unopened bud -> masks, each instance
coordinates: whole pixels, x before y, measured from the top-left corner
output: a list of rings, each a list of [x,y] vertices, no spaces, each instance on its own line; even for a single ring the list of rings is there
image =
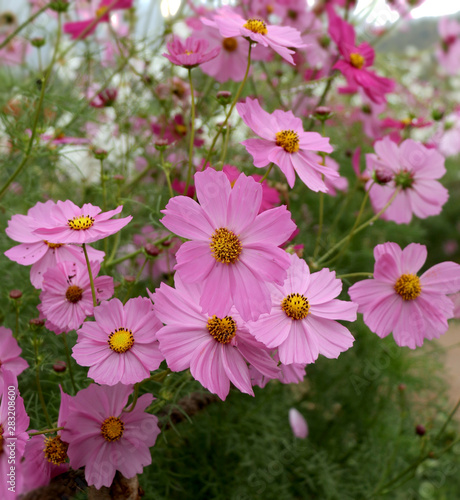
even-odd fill
[[[158,256],[160,253],[160,249],[155,245],[151,243],[147,243],[144,247],[144,249],[147,255],[154,257]]]
[[[219,91],[216,96],[217,99],[220,105],[224,106],[228,105],[231,101],[232,97],[232,93],[229,91]]]
[[[17,289],[14,289],[10,291],[9,296],[12,299],[16,300],[21,298],[22,296],[22,291]]]
[[[57,12],[67,12],[69,5],[69,4],[68,0],[55,0],[50,3],[49,8]]]
[[[134,283],[136,281],[136,277],[131,275],[126,275],[128,276],[124,276],[124,278],[125,282],[132,283]]]
[[[373,171],[373,177],[375,181],[376,182],[381,185],[386,184],[392,180],[393,178],[393,174],[390,170],[379,167]]]
[[[122,182],[126,179],[125,178],[124,176],[120,174],[117,174],[113,176],[113,179],[117,181]]]
[[[29,324],[30,326],[40,328],[44,326],[45,322],[43,319],[37,318],[31,318],[33,319],[29,320]]]
[[[108,154],[108,152],[102,149],[94,149],[93,152],[95,159],[100,160],[104,160],[107,158]]]
[[[66,371],[67,366],[66,362],[62,361],[58,361],[54,364],[53,365],[53,370],[58,373],[60,373]]]
[[[332,112],[330,108],[326,106],[320,106],[315,109],[313,114],[314,118],[322,122],[328,121],[327,120],[332,117]]]
[[[445,111],[442,109],[433,109],[431,115],[434,121],[439,121],[444,117]]]
[[[416,426],[415,430],[416,434],[420,436],[424,436],[426,432],[426,430],[424,426],[419,424],[419,425]]]
[[[163,151],[167,148],[169,144],[167,140],[165,139],[157,139],[154,144],[156,149],[159,151]]]
[[[30,40],[32,46],[39,48],[45,45],[46,42],[44,38],[40,37],[37,37]]]
[[[402,383],[398,385],[398,389],[400,392],[404,392],[406,389],[406,384]]]
[[[169,239],[170,240],[166,240],[162,242],[162,246],[165,247],[169,247],[172,243],[173,242]]]

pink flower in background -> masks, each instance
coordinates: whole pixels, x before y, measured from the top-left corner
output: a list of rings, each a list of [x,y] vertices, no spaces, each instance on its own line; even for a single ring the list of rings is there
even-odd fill
[[[305,439],[308,435],[308,426],[306,421],[302,414],[295,408],[291,408],[289,411],[289,423],[294,436],[300,439]]]
[[[294,48],[304,48],[305,46],[300,36],[300,32],[291,27],[270,25],[261,20],[253,18],[249,19],[245,19],[235,12],[227,8],[218,9],[212,20],[201,18],[202,23],[209,26],[216,27],[224,38],[244,37],[256,42],[265,47],[270,47],[289,63],[294,64],[292,56],[295,53]]]
[[[133,387],[120,384],[113,386],[99,386],[93,383],[87,388],[80,391],[71,399],[65,429],[61,431],[62,439],[69,444],[68,454],[73,470],[85,466],[85,477],[89,485],[93,485],[98,489],[103,486],[110,487],[117,470],[128,479],[143,472],[143,468],[151,463],[150,447],[154,445],[160,431],[157,417],[144,412],[153,400],[152,394],[144,394],[138,398],[135,408],[131,411],[124,410]]]
[[[182,371],[189,368],[193,377],[209,390],[224,400],[229,393],[231,381],[241,392],[254,396],[247,362],[253,365],[258,371],[271,378],[277,377],[278,371],[276,363],[269,355],[264,346],[255,340],[248,332],[245,324],[233,308],[226,316],[214,315],[212,310],[209,314],[201,312],[200,301],[202,290],[201,284],[184,284],[180,278],[180,274],[175,274],[175,289],[162,283],[154,294],[148,293],[154,303],[155,314],[166,325],[158,331],[157,336],[160,343],[160,350],[164,354],[169,368],[174,371]]]
[[[272,285],[272,308],[270,313],[260,317],[258,321],[249,323],[249,329],[256,339],[270,348],[278,348],[279,359],[283,364],[302,363],[313,363],[321,354],[329,358],[337,358],[339,354],[352,346],[354,339],[349,330],[335,320],[356,321],[357,304],[335,299],[341,292],[342,282],[335,278],[335,273],[327,269],[311,274],[306,263],[294,254],[290,256],[292,261],[284,285]]]
[[[298,384],[304,380],[306,373],[306,364],[299,364],[295,363],[287,365],[281,363],[277,350],[270,350],[264,346],[267,351],[276,362],[279,369],[276,379],[283,384],[289,384],[293,383]],[[258,386],[263,389],[272,378],[265,375],[251,365],[249,368],[251,380],[253,386]]]
[[[120,382],[124,384],[133,384],[141,381],[150,376],[150,371],[157,370],[164,358],[160,352],[156,334],[162,325],[156,317],[150,299],[138,297],[130,300],[124,305],[116,298],[102,303],[94,309],[95,321],[85,322],[77,332],[78,336],[77,343],[73,348],[73,357],[80,366],[89,366],[88,376],[99,384],[114,385]]]
[[[374,253],[375,260],[374,279],[363,280],[350,287],[349,294],[353,301],[359,304],[358,311],[363,314],[364,323],[382,339],[392,332],[397,346],[407,346],[412,349],[423,344],[424,339],[438,338],[448,330],[448,319],[453,317],[454,304],[447,295],[460,291],[460,265],[452,262],[446,262],[435,265],[419,277],[417,274],[425,262],[427,255],[426,246],[415,243],[410,244],[403,250],[395,243],[390,242],[375,246]]]
[[[338,47],[339,51],[343,58],[336,63],[333,68],[342,72],[347,80],[348,85],[352,87],[362,87],[367,96],[375,103],[382,103],[386,101],[385,94],[393,91],[395,84],[392,80],[378,76],[366,68],[374,64],[375,51],[368,43],[364,42],[356,46],[356,36],[353,26],[342,19],[336,14],[331,6],[328,6],[329,24],[329,34]]]
[[[185,283],[203,282],[203,291],[200,302],[204,311],[222,318],[227,315],[233,303],[244,320],[255,319],[270,309],[270,296],[267,283],[283,283],[289,263],[289,255],[278,247],[290,237],[296,227],[284,205],[258,214],[262,198],[262,186],[242,173],[232,186],[225,173],[210,168],[195,174],[195,184],[200,204],[185,196],[175,197],[169,200],[166,209],[162,211],[165,215],[161,221],[170,231],[184,238],[192,240],[183,244],[176,254],[177,264],[175,268]]]
[[[445,174],[444,157],[434,149],[430,149],[411,139],[406,140],[398,146],[388,136],[374,144],[375,154],[366,154],[366,160],[369,177],[376,178],[377,182],[369,180],[367,186],[371,202],[375,212],[380,212],[394,194],[396,189],[401,189],[395,199],[382,215],[381,219],[394,221],[399,224],[411,222],[412,215],[422,219],[440,213],[448,198],[448,191],[436,180]],[[380,185],[377,174],[385,173],[385,183]]]
[[[47,270],[43,277],[43,289],[40,295],[41,304],[38,306],[41,318],[47,318],[46,327],[58,334],[77,329],[87,317],[93,314],[93,302],[88,271],[87,267],[82,264],[74,262],[62,262]],[[109,276],[96,277],[100,269],[100,264],[92,261],[91,266],[96,294],[98,301],[110,299],[114,291],[113,278]]]
[[[119,219],[108,220],[115,215],[120,213],[123,207],[119,206],[117,209],[101,213],[101,209],[97,206],[87,203],[80,208],[71,201],[67,200],[58,202],[51,212],[49,218],[46,218],[41,215],[39,219],[37,217],[37,227],[33,233],[52,243],[59,243],[57,244],[70,243],[81,244],[94,242],[114,234],[120,230],[132,220],[132,216]]]
[[[29,365],[26,360],[20,357],[22,350],[19,346],[10,329],[0,326],[0,392],[3,392],[4,380],[4,372],[7,371],[11,372],[16,377],[24,371]]]
[[[454,306],[453,317],[457,319],[460,319],[460,293],[456,293],[452,295],[451,294],[450,298],[453,302]]]
[[[45,203],[38,202],[35,206],[29,209],[26,215],[17,214],[12,216],[5,231],[10,238],[21,243],[4,252],[8,258],[22,265],[32,265],[30,272],[31,283],[36,288],[40,289],[43,281],[43,274],[50,268],[55,267],[58,262],[69,261],[77,261],[85,264],[83,248],[72,245],[51,243],[33,233],[43,223],[50,220],[57,204],[50,200]],[[104,260],[105,253],[87,246],[89,260],[100,263]]]
[[[439,34],[441,38],[441,47],[436,52],[437,59],[444,70],[449,75],[455,75],[460,73],[460,23],[453,18],[445,17],[440,19],[438,27]]]
[[[327,188],[327,194],[331,196],[336,196],[338,191],[346,192],[348,188],[348,179],[345,177],[340,175],[337,177],[325,177],[324,182]],[[329,156],[325,156],[325,167],[335,172],[339,173],[339,163]],[[310,158],[312,162],[318,163],[322,163],[322,158],[318,155],[310,152],[306,152],[305,155]]]
[[[208,62],[217,57],[220,51],[220,47],[215,47],[208,51],[209,45],[208,41],[191,36],[186,39],[184,43],[177,37],[173,37],[172,41],[167,43],[167,48],[170,54],[164,53],[163,56],[165,57],[171,62],[176,65],[182,66],[186,68],[192,68],[201,64]]]
[[[260,138],[247,139],[242,143],[253,157],[254,165],[260,169],[272,162],[279,166],[285,176],[290,187],[294,187],[295,171],[310,190],[326,192],[327,188],[321,176],[332,179],[340,177],[337,172],[320,164],[307,153],[313,151],[332,152],[333,148],[329,143],[329,138],[324,138],[316,132],[304,132],[302,122],[299,118],[295,117],[291,111],[285,112],[277,109],[272,115],[262,109],[257,99],[246,98],[246,103],[239,103],[235,106],[245,124],[253,130]]]

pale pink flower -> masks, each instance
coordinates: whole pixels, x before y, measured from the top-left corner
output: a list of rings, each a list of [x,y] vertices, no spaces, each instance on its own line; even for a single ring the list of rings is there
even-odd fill
[[[30,272],[31,283],[36,288],[40,289],[43,281],[43,274],[50,268],[55,267],[57,263],[65,261],[76,261],[86,263],[82,247],[72,245],[51,243],[34,233],[35,229],[48,222],[56,208],[56,203],[49,200],[45,203],[39,202],[33,207],[28,210],[27,215],[16,214],[12,216],[5,231],[10,238],[21,243],[4,252],[8,258],[22,265],[32,265]],[[103,261],[105,253],[87,246],[87,251],[90,261],[99,262]]]
[[[10,372],[16,377],[29,367],[27,361],[20,356],[22,350],[19,346],[10,329],[0,326],[0,393],[3,389],[4,381],[4,375],[5,370]]]
[[[133,412],[124,410],[133,387],[121,384],[113,386],[99,386],[93,383],[87,388],[80,391],[71,399],[65,429],[61,431],[61,438],[70,445],[67,451],[73,470],[85,466],[85,477],[88,483],[99,489],[103,486],[110,487],[117,470],[127,479],[143,472],[143,467],[150,465],[152,460],[149,448],[154,445],[159,432],[157,417],[144,412],[153,400],[152,394],[144,394],[138,398]]]
[[[375,212],[381,211],[394,194],[396,189],[401,189],[391,204],[380,217],[385,220],[392,220],[399,224],[411,222],[412,215],[422,219],[432,215],[438,215],[441,211],[448,198],[448,191],[436,180],[445,174],[444,157],[434,149],[430,149],[411,139],[406,140],[398,146],[388,136],[381,140],[377,141],[374,146],[376,154],[366,154],[367,170],[370,178],[377,181],[369,180],[366,186],[369,191],[370,199]],[[386,172],[390,181],[380,185],[376,176],[379,172]]]
[[[449,75],[457,75],[460,71],[460,24],[454,18],[445,17],[440,19],[438,26],[439,34],[441,38],[441,46],[436,52],[437,60],[444,70]]]
[[[353,301],[359,304],[358,312],[362,313],[364,321],[371,331],[383,338],[392,332],[396,343],[400,346],[407,346],[412,349],[423,344],[424,339],[438,338],[448,330],[448,319],[453,317],[454,305],[452,301],[447,295],[460,291],[460,265],[452,262],[445,262],[432,267],[419,277],[417,274],[425,262],[427,255],[426,246],[415,243],[410,244],[403,250],[395,243],[390,242],[375,246],[374,253],[375,261],[374,278],[358,282],[349,288],[349,294]]]
[[[164,354],[169,368],[173,371],[182,371],[190,368],[192,376],[206,388],[224,400],[229,393],[231,381],[240,391],[254,396],[247,362],[253,365],[258,371],[271,378],[276,377],[278,372],[275,361],[271,358],[265,348],[250,335],[243,321],[233,308],[226,316],[202,312],[199,301],[202,290],[201,284],[185,284],[176,273],[175,282],[176,289],[162,283],[154,294],[148,293],[155,305],[154,309],[157,317],[166,325],[158,331],[157,336],[160,343],[160,350]]]
[[[349,330],[335,320],[356,321],[357,304],[335,299],[342,290],[342,282],[335,277],[335,273],[327,269],[311,274],[305,261],[294,254],[291,257],[291,263],[286,280],[282,285],[271,285],[272,297],[272,308],[270,313],[260,317],[258,321],[248,323],[250,332],[261,342],[270,348],[278,348],[280,361],[285,364],[298,363],[313,363],[321,354],[329,358],[337,358],[340,353],[350,348],[354,340]]]
[[[172,41],[167,43],[167,48],[170,54],[164,53],[163,56],[165,57],[171,62],[176,65],[182,66],[186,68],[192,68],[204,63],[208,62],[216,58],[220,51],[220,47],[211,48],[208,52],[209,44],[207,40],[198,38],[191,36],[186,39],[183,44],[178,37],[173,37]]]
[[[305,439],[308,435],[308,426],[306,421],[302,414],[298,410],[294,408],[290,408],[289,413],[289,423],[294,436],[300,439]]]
[[[160,220],[170,231],[182,237],[192,240],[183,244],[176,254],[177,264],[175,268],[185,283],[203,282],[203,291],[200,302],[204,311],[222,318],[226,316],[233,304],[244,319],[256,319],[270,308],[270,295],[266,283],[283,283],[289,263],[289,255],[279,248],[292,234],[296,227],[284,205],[258,214],[262,198],[262,186],[242,173],[232,186],[225,173],[210,168],[195,174],[195,182],[199,204],[188,197],[180,196],[170,199],[164,211],[165,216]]]
[[[245,124],[253,130],[260,138],[252,138],[241,142],[253,157],[254,166],[262,168],[272,162],[279,166],[285,176],[290,187],[294,187],[295,171],[310,190],[326,192],[327,188],[321,176],[332,179],[340,177],[337,172],[320,164],[307,153],[314,151],[331,153],[333,149],[329,142],[329,138],[325,138],[315,132],[305,132],[300,118],[295,117],[291,111],[285,112],[279,109],[270,114],[262,109],[257,99],[247,98],[245,103],[239,103],[235,106]]]
[[[103,302],[93,310],[95,321],[88,321],[77,331],[78,337],[77,342],[73,349],[73,357],[80,366],[89,366],[88,376],[99,384],[114,385],[120,382],[124,384],[137,383],[150,376],[150,371],[157,370],[164,358],[160,351],[156,335],[162,325],[156,317],[150,299],[138,297],[129,300],[124,306],[117,298]]]
[[[276,379],[283,384],[289,384],[293,383],[298,384],[304,380],[306,373],[306,364],[293,363],[288,365],[281,363],[277,349],[271,350],[266,348],[267,351],[276,362],[279,369]],[[263,389],[272,378],[258,371],[252,364],[249,368],[251,377],[252,386],[258,386]]]

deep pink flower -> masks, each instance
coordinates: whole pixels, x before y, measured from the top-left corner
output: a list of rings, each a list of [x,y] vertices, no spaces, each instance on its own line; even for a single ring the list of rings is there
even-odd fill
[[[55,267],[57,263],[65,261],[76,261],[86,263],[82,247],[71,245],[50,243],[34,233],[34,230],[49,221],[56,208],[56,203],[50,200],[45,203],[38,202],[35,206],[29,209],[26,215],[17,214],[12,216],[5,231],[10,238],[21,243],[4,252],[8,258],[22,265],[32,265],[30,272],[31,283],[36,288],[41,288],[43,280],[43,274],[50,268]],[[99,262],[103,261],[105,253],[87,246],[87,250],[90,261]]]
[[[51,268],[44,274],[43,289],[40,295],[41,304],[39,306],[40,316],[47,319],[46,327],[58,334],[79,328],[87,316],[92,315],[94,310],[88,270],[86,266],[75,262],[63,262],[57,264],[55,268]],[[103,276],[97,277],[100,267],[99,263],[92,262],[91,266],[96,294],[98,301],[110,299],[114,291],[113,278],[109,276]]]
[[[160,431],[157,424],[158,420],[156,416],[145,413],[145,409],[149,406],[153,399],[152,394],[144,394],[138,398],[134,410],[130,412],[124,411],[129,396],[132,392],[132,386],[120,384],[113,386],[100,386],[93,384],[80,392],[69,402],[69,413],[65,427],[61,432],[62,439],[69,444],[68,451],[71,468],[76,469],[85,466],[85,477],[89,485],[93,485],[98,489],[104,486],[110,487],[117,470],[128,479],[143,472],[143,467],[151,464],[151,456],[149,448],[154,445]]]
[[[289,255],[278,247],[289,238],[296,227],[284,205],[258,214],[262,197],[262,187],[250,177],[240,174],[233,187],[225,174],[209,168],[195,174],[195,183],[199,204],[188,197],[180,196],[170,199],[164,211],[165,216],[160,220],[169,230],[182,237],[193,240],[183,244],[176,254],[177,264],[175,268],[185,283],[203,282],[203,291],[200,302],[204,311],[222,318],[226,316],[233,304],[244,319],[256,319],[270,308],[270,297],[267,284],[272,282],[283,283],[289,263]]]
[[[305,439],[308,435],[308,426],[306,421],[302,414],[298,410],[294,408],[290,408],[289,413],[289,423],[294,436],[300,439]]]
[[[206,25],[218,28],[221,35],[225,38],[244,37],[256,42],[265,47],[270,47],[282,57],[290,63],[294,64],[292,56],[295,52],[292,48],[304,48],[305,46],[301,38],[300,32],[291,27],[270,25],[261,20],[253,18],[249,19],[245,19],[231,9],[225,8],[218,9],[212,20],[201,18],[202,23]]]
[[[305,261],[293,253],[287,277],[283,285],[271,285],[272,297],[272,308],[269,314],[261,316],[258,321],[249,323],[250,332],[261,342],[270,348],[278,348],[280,361],[285,364],[298,363],[313,363],[321,354],[329,358],[337,358],[339,354],[352,346],[354,340],[349,330],[335,320],[356,321],[357,304],[335,299],[342,289],[342,282],[335,278],[335,273],[327,269],[311,274]]]
[[[224,400],[229,392],[231,382],[242,392],[254,396],[247,362],[253,365],[258,371],[271,378],[276,377],[278,372],[275,361],[271,358],[263,346],[250,335],[243,321],[233,308],[228,315],[214,315],[212,311],[208,314],[202,312],[199,301],[202,290],[201,284],[184,284],[176,273],[174,289],[163,283],[153,294],[149,293],[155,305],[154,309],[157,316],[166,326],[160,329],[157,334],[161,351],[165,357],[169,368],[173,371],[181,371],[190,368],[192,376],[208,389]]]
[[[170,54],[164,53],[163,56],[165,57],[171,62],[176,65],[182,66],[186,68],[192,68],[201,64],[208,62],[217,57],[220,51],[220,47],[215,47],[207,52],[209,45],[208,41],[191,36],[186,39],[184,43],[177,37],[173,37],[172,41],[167,43],[167,48]]]
[[[88,376],[99,384],[114,385],[120,382],[124,384],[133,384],[141,381],[150,376],[150,371],[157,370],[164,358],[160,352],[156,336],[157,332],[162,325],[156,317],[150,299],[138,297],[130,300],[124,305],[116,298],[102,303],[94,309],[95,322],[85,322],[77,332],[78,336],[77,344],[73,348],[73,356],[80,366],[89,366]]]
[[[0,326],[0,393],[3,389],[4,381],[3,373],[7,370],[17,377],[21,373],[29,366],[26,360],[20,357],[22,350],[19,346],[10,329]]]
[[[440,213],[448,198],[448,191],[436,180],[445,174],[444,157],[434,149],[430,149],[411,139],[406,140],[398,146],[388,136],[374,144],[375,154],[366,154],[368,176],[378,181],[369,180],[367,185],[371,202],[375,212],[380,212],[393,195],[397,188],[401,189],[392,203],[380,217],[385,220],[392,220],[399,224],[411,222],[412,215],[423,219]],[[378,176],[384,173],[388,178],[388,182],[380,185]]]
[[[447,319],[453,317],[454,304],[447,295],[460,291],[460,265],[452,262],[445,262],[432,267],[419,277],[417,274],[425,262],[427,255],[426,246],[415,243],[410,244],[403,250],[395,243],[389,242],[375,247],[374,252],[375,261],[374,279],[363,280],[350,287],[349,294],[353,301],[359,304],[358,312],[362,313],[364,321],[371,331],[383,338],[392,332],[396,343],[400,346],[407,346],[412,349],[423,344],[424,339],[438,338],[449,329]]]
[[[331,179],[340,177],[337,172],[320,164],[305,153],[313,151],[332,152],[333,148],[329,143],[329,138],[324,138],[316,132],[304,132],[301,119],[294,116],[291,111],[285,112],[277,109],[272,115],[262,109],[257,99],[246,98],[246,103],[239,103],[235,106],[245,124],[253,130],[261,139],[254,138],[243,141],[242,143],[253,157],[254,165],[259,168],[266,167],[271,161],[279,166],[285,175],[290,188],[294,186],[296,172],[304,183],[312,190],[326,192],[327,188],[322,178],[323,175]]]
[[[347,80],[348,85],[352,87],[362,87],[367,96],[375,103],[382,103],[386,101],[385,94],[393,91],[395,85],[394,81],[377,75],[366,68],[373,65],[375,54],[374,50],[366,41],[356,46],[356,36],[353,26],[342,19],[336,13],[330,5],[327,10],[329,17],[329,34],[338,47],[339,51],[343,58],[336,63],[333,68],[342,72]]]
[[[32,233],[43,238],[52,243],[59,243],[57,244],[70,243],[81,244],[94,242],[111,235],[119,231],[131,221],[132,216],[128,216],[124,218],[109,220],[113,216],[120,213],[123,207],[121,205],[114,210],[101,213],[101,209],[88,203],[83,205],[82,209],[69,200],[63,201],[58,201],[52,211],[48,220],[40,219],[38,226]]]

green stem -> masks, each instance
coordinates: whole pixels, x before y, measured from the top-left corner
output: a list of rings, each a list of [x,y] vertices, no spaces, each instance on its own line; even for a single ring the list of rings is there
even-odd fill
[[[92,272],[87,252],[85,243],[83,243],[82,246],[84,253],[89,276],[92,295],[93,302],[93,306],[96,307],[97,305],[97,301]]]
[[[123,262],[136,256],[143,252],[143,248],[141,248],[131,252],[131,253],[117,259],[108,261],[105,265],[105,268],[112,267]]]
[[[188,167],[186,184],[184,190],[183,195],[186,195],[190,184],[192,174],[193,160],[194,139],[195,133],[195,101],[193,83],[191,71],[191,68],[188,68],[188,78],[190,87],[191,97],[191,122],[190,137],[189,150]]]
[[[66,333],[64,332],[62,335],[67,361],[67,365],[70,378],[73,389],[75,394],[78,392],[77,389],[74,378],[73,374],[73,370],[71,365],[71,361],[70,352],[67,341]]]
[[[454,416],[460,406],[460,398],[448,416],[448,418],[447,419],[438,433],[435,438],[437,440],[441,437],[447,426]]]
[[[40,431],[32,432],[27,434],[30,436],[30,437],[40,435],[57,432],[64,429],[63,425],[62,427],[58,427],[47,429]]]
[[[319,220],[318,225],[319,223],[318,229],[313,256],[315,259],[317,255],[320,247],[320,243],[321,239],[323,226],[324,212],[324,193],[320,191],[319,196]],[[324,173],[323,176],[324,178]]]
[[[50,428],[52,427],[52,423],[46,407],[46,405],[43,394],[40,381],[39,367],[38,350],[38,342],[35,333],[34,338],[35,365],[36,377],[37,390],[42,409],[46,419],[47,423]]]
[[[223,169],[223,167],[228,147],[229,139],[231,133],[230,129],[230,125],[227,125],[225,132],[224,142],[221,155],[220,162],[221,167],[219,168]]]
[[[105,180],[104,172],[103,159],[100,159],[100,179],[103,197],[103,211],[105,212],[107,209],[107,194]]]
[[[336,278],[341,279],[353,277],[358,277],[365,276],[370,278],[373,277],[373,273],[371,272],[357,272],[355,273],[350,273],[341,275],[337,275]]]
[[[282,98],[278,88],[274,85],[271,77],[263,61],[259,61],[262,69],[266,75],[266,81],[277,98],[282,108],[286,108]]]
[[[262,178],[261,178],[259,182],[262,183],[266,180],[274,165],[274,164],[275,163],[271,162],[266,172]]]

